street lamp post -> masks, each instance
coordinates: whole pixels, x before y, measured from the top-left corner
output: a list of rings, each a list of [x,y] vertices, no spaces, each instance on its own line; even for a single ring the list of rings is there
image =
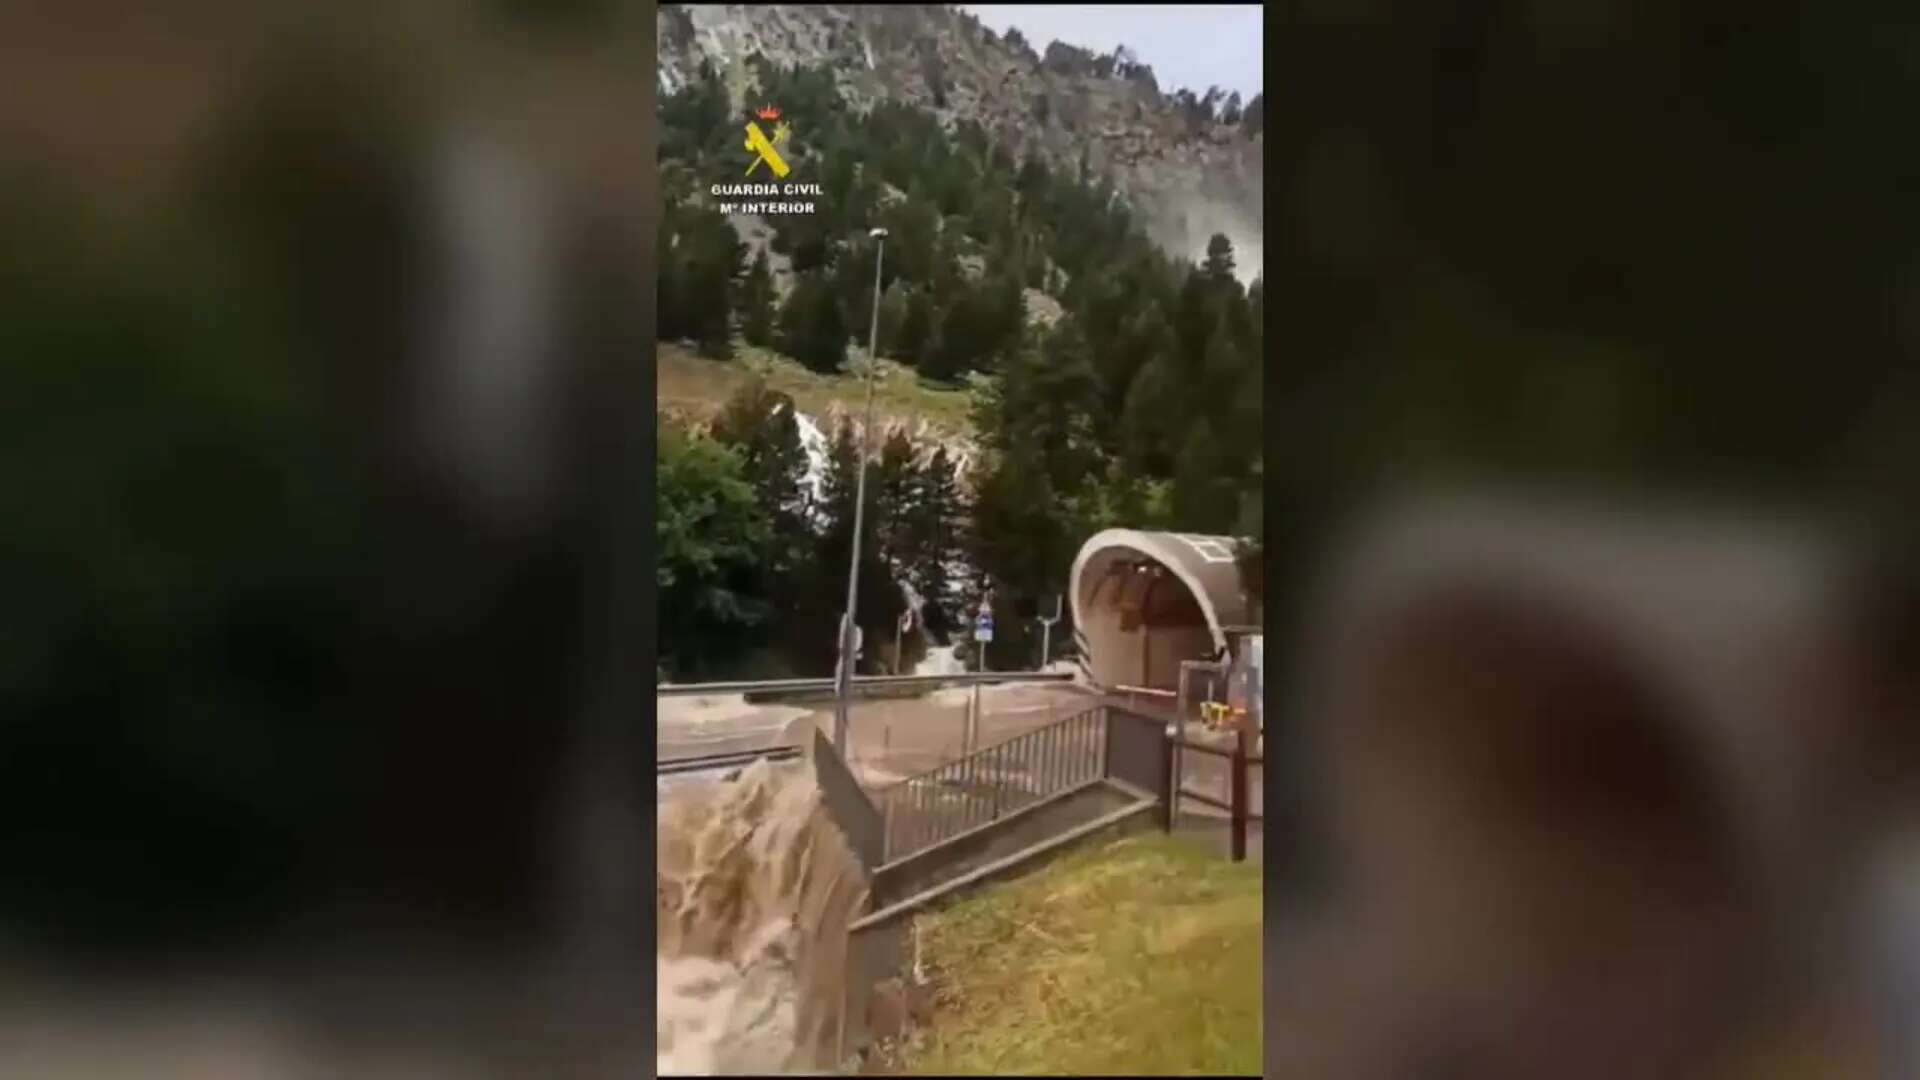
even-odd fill
[[[834,746],[844,760],[847,756],[849,739],[850,680],[854,663],[854,629],[864,510],[864,496],[872,423],[875,378],[877,371],[877,329],[880,298],[881,268],[887,229],[874,227],[868,235],[877,241],[874,295],[869,348],[865,421],[862,432],[856,486],[856,501],[846,602],[840,629],[838,671],[837,669]]]
[[[1036,616],[1035,620],[1043,625],[1042,651],[1040,669],[1045,670],[1050,660],[1050,639],[1051,627],[1060,620],[1062,612],[1062,597],[1056,595],[1056,607],[1052,616]]]

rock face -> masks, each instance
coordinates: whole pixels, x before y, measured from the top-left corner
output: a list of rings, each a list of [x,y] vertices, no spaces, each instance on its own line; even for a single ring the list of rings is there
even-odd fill
[[[1035,152],[1057,168],[1075,169],[1083,159],[1091,170],[1110,179],[1153,239],[1172,255],[1199,260],[1212,233],[1225,233],[1234,243],[1242,278],[1251,279],[1260,267],[1263,243],[1263,138],[1197,115],[1159,90],[1148,70],[1128,62],[1104,63],[1088,51],[1055,42],[1042,57],[1030,45],[1010,42],[955,8],[943,6],[737,5],[663,6],[659,8],[659,79],[662,92],[684,86],[705,60],[721,73],[737,105],[744,108],[757,92],[747,59],[757,51],[777,65],[826,63],[835,70],[841,93],[856,110],[882,100],[902,101],[930,109],[951,126],[971,119],[1017,156]]]
[[[783,302],[793,287],[793,279],[790,256],[774,250],[771,244],[773,229],[761,215],[735,214],[728,218],[745,247],[745,262],[748,266],[764,251],[768,261],[770,282],[776,303]]]

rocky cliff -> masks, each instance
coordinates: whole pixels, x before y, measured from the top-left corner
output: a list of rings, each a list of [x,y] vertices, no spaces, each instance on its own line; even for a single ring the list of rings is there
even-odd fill
[[[1042,54],[1012,34],[1003,37],[956,8],[945,6],[749,5],[663,6],[659,8],[659,87],[664,93],[685,84],[705,61],[722,74],[739,108],[758,103],[749,59],[756,51],[778,66],[827,64],[835,70],[842,96],[857,110],[882,100],[904,101],[929,109],[950,125],[973,120],[1018,155],[1035,152],[1057,168],[1085,164],[1110,178],[1153,239],[1175,256],[1199,259],[1211,234],[1224,232],[1233,242],[1244,279],[1258,274],[1262,252],[1263,139],[1247,126],[1225,124],[1161,91],[1149,70],[1126,55],[1103,57],[1056,42]]]

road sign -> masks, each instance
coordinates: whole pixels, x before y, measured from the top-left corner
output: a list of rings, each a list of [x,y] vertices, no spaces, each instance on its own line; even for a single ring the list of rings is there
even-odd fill
[[[979,641],[989,641],[993,640],[994,625],[992,616],[990,612],[982,612],[976,621],[974,636]]]
[[[841,624],[841,631],[843,646],[850,646],[850,652],[857,660],[862,653],[864,633],[863,628],[856,624],[852,625],[850,635],[846,617],[843,613]],[[845,640],[848,637],[852,638],[850,642]]]

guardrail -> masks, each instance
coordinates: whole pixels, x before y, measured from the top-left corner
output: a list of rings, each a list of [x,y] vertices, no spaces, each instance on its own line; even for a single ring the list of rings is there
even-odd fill
[[[890,863],[1056,795],[1102,778],[1106,772],[1107,717],[1105,708],[1097,707],[986,747],[877,791],[874,798],[885,824],[884,859]]]
[[[1107,695],[1127,709],[1143,714],[1171,717],[1177,713],[1179,702],[1178,693],[1157,688],[1118,684],[1107,689]]]
[[[1069,683],[1073,681],[1072,673],[1011,671],[1007,672],[976,672],[942,675],[854,676],[851,681],[853,687],[893,687],[918,685],[955,686],[1019,683]],[[737,693],[831,691],[836,689],[835,679],[822,678],[719,682],[692,684],[656,685],[656,696],[692,696]]]
[[[801,748],[793,746],[776,746],[763,749],[660,760],[656,764],[657,774],[664,775],[699,772],[751,764],[758,760],[791,760],[801,756]]]

